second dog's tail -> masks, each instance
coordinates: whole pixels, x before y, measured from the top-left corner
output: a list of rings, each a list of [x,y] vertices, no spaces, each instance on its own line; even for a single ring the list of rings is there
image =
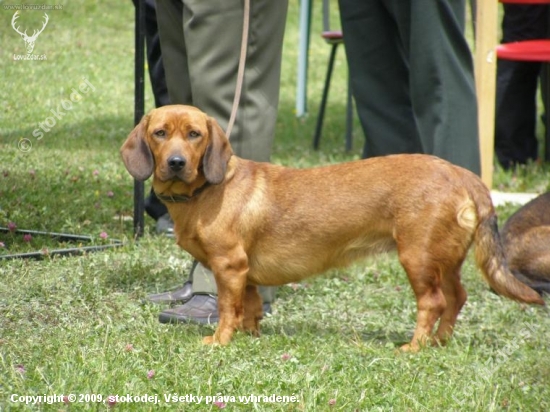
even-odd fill
[[[503,246],[498,232],[497,219],[492,206],[487,208],[481,207],[484,211],[480,210],[478,201],[475,202],[477,206],[479,224],[474,234],[476,261],[484,277],[491,287],[499,294],[517,301],[534,304],[545,305],[545,302],[537,292],[514,277],[507,264]]]

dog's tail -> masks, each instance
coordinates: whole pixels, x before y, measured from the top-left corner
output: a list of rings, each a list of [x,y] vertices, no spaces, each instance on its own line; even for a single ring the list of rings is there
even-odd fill
[[[541,295],[545,293],[546,294],[550,295],[550,281],[543,279],[533,278],[525,276],[522,272],[516,271],[512,269],[512,272],[517,279],[526,284],[531,288]]]
[[[544,301],[537,292],[514,277],[508,266],[506,259],[503,245],[498,231],[497,218],[488,192],[483,184],[483,187],[469,193],[476,206],[477,224],[474,234],[476,261],[484,277],[493,290],[499,294],[517,301],[542,305],[546,305]]]

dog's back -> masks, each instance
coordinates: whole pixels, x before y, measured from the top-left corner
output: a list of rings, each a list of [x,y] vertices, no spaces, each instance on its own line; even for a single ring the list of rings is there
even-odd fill
[[[503,241],[510,268],[516,277],[540,293],[544,292],[550,294],[550,191],[532,200],[511,216],[504,226],[502,232]]]

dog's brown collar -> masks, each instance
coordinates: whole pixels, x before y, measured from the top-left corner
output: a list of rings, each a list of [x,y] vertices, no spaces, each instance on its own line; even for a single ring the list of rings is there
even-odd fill
[[[155,192],[155,194],[159,200],[166,202],[173,203],[184,203],[188,202],[201,193],[211,185],[208,181],[204,185],[198,188],[190,195],[176,195],[178,194],[171,195],[167,195],[159,194]]]

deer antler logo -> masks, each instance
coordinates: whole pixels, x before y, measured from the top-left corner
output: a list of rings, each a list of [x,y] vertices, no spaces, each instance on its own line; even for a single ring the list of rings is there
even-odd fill
[[[48,14],[44,13],[45,17],[45,20],[41,29],[39,30],[34,30],[32,35],[28,37],[26,30],[23,32],[21,32],[19,27],[16,27],[16,21],[19,16],[19,11],[16,11],[13,16],[11,24],[14,30],[22,37],[25,42],[26,46],[27,54],[31,54],[34,48],[36,40],[39,35],[45,28],[49,20]]]

